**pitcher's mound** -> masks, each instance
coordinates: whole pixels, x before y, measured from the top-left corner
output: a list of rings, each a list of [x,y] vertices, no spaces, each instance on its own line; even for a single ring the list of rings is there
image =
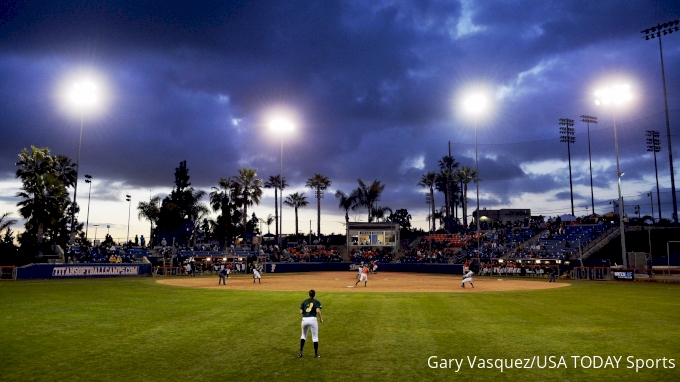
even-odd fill
[[[234,290],[299,291],[306,291],[311,289],[322,290],[326,292],[350,292],[354,293],[363,292],[463,292],[468,293],[477,292],[531,290],[558,288],[572,285],[565,282],[558,282],[550,283],[545,279],[527,280],[508,278],[501,279],[481,277],[473,278],[474,288],[467,284],[461,289],[461,275],[446,275],[392,272],[388,273],[384,272],[370,276],[366,287],[363,282],[357,284],[356,272],[310,272],[308,273],[271,274],[263,274],[261,283],[253,283],[253,279],[248,275],[233,275],[228,278],[227,285],[218,285],[218,276],[204,276],[191,278],[183,276],[174,276],[157,280],[159,284],[188,287]]]

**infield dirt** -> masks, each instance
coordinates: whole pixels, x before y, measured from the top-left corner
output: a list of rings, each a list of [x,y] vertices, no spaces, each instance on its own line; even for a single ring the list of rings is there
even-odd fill
[[[193,277],[181,276],[174,276],[157,280],[158,284],[186,287],[232,290],[300,291],[306,291],[312,289],[337,292],[451,292],[466,293],[498,291],[539,290],[571,286],[565,282],[548,283],[547,279],[525,280],[497,277],[484,277],[474,278],[474,289],[467,283],[465,288],[461,288],[461,275],[444,275],[409,273],[391,273],[387,272],[369,275],[368,286],[364,287],[363,282],[356,285],[356,272],[346,272],[319,272],[280,274],[262,274],[262,283],[254,283],[250,275],[233,275],[228,278],[227,285],[218,285],[218,275]]]

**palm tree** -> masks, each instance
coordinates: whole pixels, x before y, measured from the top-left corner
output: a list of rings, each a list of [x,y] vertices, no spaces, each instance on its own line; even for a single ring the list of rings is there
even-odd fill
[[[467,186],[470,182],[475,180],[476,175],[476,171],[469,166],[464,166],[458,170],[457,175],[458,175],[462,190],[462,198],[463,220],[463,224],[467,229]]]
[[[295,210],[295,225],[296,239],[298,235],[298,208],[303,208],[309,204],[304,193],[301,194],[297,192],[290,195],[284,200],[284,204],[294,208]]]
[[[274,176],[270,176],[269,180],[263,184],[265,188],[273,188],[275,191],[275,231],[276,237],[279,237],[279,222],[278,191],[285,189],[288,185],[284,176],[283,178],[279,175]]]
[[[270,214],[269,214],[267,218],[264,220],[267,225],[268,229],[268,234],[270,234],[270,225],[275,221],[275,217]]]
[[[393,213],[393,211],[390,207],[386,206],[375,206],[377,207],[373,208],[372,207],[371,216],[375,218],[377,222],[384,221],[386,217]],[[389,212],[389,214],[386,213]]]
[[[361,179],[358,179],[359,187],[354,190],[353,194],[355,197],[355,204],[353,208],[355,210],[366,208],[368,212],[368,223],[372,222],[372,212],[375,207],[374,206],[380,199],[380,197],[386,186],[376,179],[370,186],[366,185]]]
[[[261,179],[257,178],[257,170],[244,167],[243,169],[239,169],[239,174],[235,182],[240,186],[242,198],[243,211],[244,239],[245,239],[247,232],[247,207],[255,204],[259,204],[263,191],[262,190],[263,185]]]
[[[426,217],[430,218],[433,217],[439,222],[440,226],[444,224],[445,214],[444,208],[440,208],[439,210],[435,210],[434,215],[430,214]]]
[[[151,198],[149,202],[141,201],[139,202],[137,207],[138,213],[138,219],[145,219],[150,221],[151,227],[151,237],[149,237],[149,245],[153,247],[153,225],[158,223],[158,220],[160,216],[160,208],[161,198],[158,196],[154,196],[156,197]]]
[[[7,230],[6,235],[7,236],[9,236],[10,229],[11,225],[15,224],[17,220],[11,219],[7,219],[11,214],[11,212],[7,212],[0,216],[0,232],[4,231],[2,230]]]
[[[224,225],[224,232],[223,232],[217,236],[224,240],[225,245],[231,238],[230,232],[232,225],[232,210],[235,206],[235,180],[231,177],[226,178],[220,178],[217,187],[211,187],[211,191],[209,195],[209,200],[211,208],[216,212],[219,211]]]
[[[322,191],[327,189],[332,183],[329,178],[321,174],[317,173],[312,177],[308,179],[305,186],[310,188],[315,189],[315,195],[317,199],[317,234],[320,239],[320,199],[322,196]]]
[[[19,155],[19,161],[15,164],[20,167],[16,172],[16,177],[20,179],[22,183],[21,191],[16,196],[23,199],[17,204],[20,216],[26,220],[25,226],[26,230],[20,237],[20,243],[33,243],[42,241],[43,234],[47,234],[56,242],[63,245],[68,241],[66,225],[67,211],[71,204],[65,183],[73,181],[70,175],[60,174],[57,168],[55,157],[51,155],[49,148],[37,148],[31,145],[31,150],[24,149]]]
[[[208,193],[202,190],[197,191],[193,191],[191,201],[188,212],[188,218],[192,223],[192,231],[189,240],[193,239],[193,243],[192,246],[195,246],[196,240],[200,226],[200,220],[207,218],[210,211],[206,205],[199,201]]]
[[[349,217],[348,213],[351,208],[355,205],[355,199],[353,195],[349,195],[345,194],[342,190],[337,190],[335,195],[338,200],[339,205],[337,206],[345,211],[345,215],[346,227],[349,222]]]
[[[460,164],[455,161],[454,157],[450,155],[445,155],[442,159],[438,161],[440,172],[440,180],[444,183],[445,199],[445,227],[447,231],[451,231],[450,223],[452,192],[453,175]]]
[[[460,178],[457,170],[453,172],[451,180],[451,188],[452,210],[453,220],[458,222],[458,206],[462,200],[462,189],[458,185],[460,181]]]
[[[436,185],[437,177],[437,173],[430,171],[423,175],[420,181],[417,185],[423,187],[429,188],[430,201],[431,203],[432,231],[436,231],[435,224],[435,219],[434,214],[435,210],[434,193],[434,186]]]
[[[54,158],[54,162],[55,170],[60,180],[62,180],[67,188],[75,185],[77,174],[77,164],[72,163],[71,159],[63,155],[56,155]]]

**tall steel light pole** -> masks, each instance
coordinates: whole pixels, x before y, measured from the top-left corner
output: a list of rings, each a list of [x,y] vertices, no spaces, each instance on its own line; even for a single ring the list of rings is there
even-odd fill
[[[566,118],[559,118],[560,132],[560,142],[566,142],[568,149],[568,156],[569,174],[570,186],[571,208],[572,216],[575,216],[574,207],[573,192],[572,173],[570,153],[570,144],[573,144],[575,142],[574,131],[574,120]]]
[[[662,218],[661,213],[660,194],[658,174],[657,159],[656,153],[661,151],[660,144],[659,131],[651,130],[647,130],[646,132],[647,140],[646,138],[647,148],[647,152],[653,152],[654,158],[655,169],[656,181],[657,197],[659,216],[659,222]]]
[[[89,185],[88,196],[88,206],[87,211],[86,230],[86,240],[88,236],[89,222],[89,213],[90,205],[91,185],[91,180],[92,176],[86,173],[85,178],[86,178],[85,182]]]
[[[93,247],[95,242],[96,242],[97,234],[97,229],[99,225],[96,224],[94,225],[95,229],[95,235],[93,241]]]
[[[628,268],[625,235],[625,231],[623,205],[623,201],[621,189],[621,177],[625,174],[620,170],[619,153],[619,149],[616,120],[616,107],[621,104],[631,99],[630,88],[628,85],[618,85],[600,90],[595,92],[595,104],[606,106],[613,105],[612,109],[613,115],[614,130],[617,176],[618,193],[619,215],[621,242],[623,267]]]
[[[654,193],[650,192],[646,195],[650,197],[650,201],[651,213],[652,221],[654,224],[654,216],[653,199],[653,194]]]
[[[152,219],[148,219],[150,220],[150,233],[148,239],[150,248],[151,247],[153,247],[153,221]],[[153,200],[152,195],[152,191],[150,190],[150,206]]]
[[[126,195],[126,200],[129,204],[129,209],[128,224],[127,231],[126,246],[129,242],[129,237],[130,223],[131,205],[131,195]]]
[[[76,177],[74,185],[74,196],[71,208],[70,245],[75,243],[75,213],[77,206],[77,193],[79,166],[81,153],[82,135],[85,109],[92,106],[97,103],[97,89],[93,82],[89,81],[83,81],[81,82],[75,83],[71,89],[69,97],[71,102],[79,108],[81,112],[81,117],[79,139],[77,160],[76,163]]]
[[[591,152],[590,133],[589,127],[590,123],[597,124],[597,118],[593,116],[585,115],[580,116],[581,121],[586,123],[587,125],[588,146],[589,156],[590,181],[591,191],[591,199],[592,213],[595,214],[594,195],[593,187],[592,158]]]
[[[283,176],[283,144],[284,134],[293,130],[294,128],[293,124],[288,121],[281,119],[278,119],[271,121],[269,125],[271,129],[277,132],[280,136],[280,172],[279,176],[280,180],[279,186],[280,192],[279,199],[280,197],[279,207],[280,205],[280,211],[279,215],[280,219],[280,235],[278,239],[279,246],[282,250],[282,245],[283,227],[282,229],[283,219],[282,215],[283,209],[283,183],[284,185]]]
[[[478,251],[481,255],[481,241],[480,218],[479,184],[478,148],[478,143],[477,122],[479,114],[486,106],[486,98],[479,93],[468,98],[465,102],[465,106],[468,111],[474,115],[475,145],[475,163],[476,167],[475,172],[476,194],[476,223],[478,246]]]
[[[676,193],[673,162],[670,125],[665,75],[662,44],[662,40],[661,36],[680,31],[679,20],[676,20],[669,22],[652,27],[640,32],[645,34],[645,40],[648,40],[658,38],[660,51],[660,55],[664,98],[664,108],[665,112],[667,136],[669,156],[671,186],[671,190],[673,206],[673,219],[676,226],[678,226],[678,211]]]

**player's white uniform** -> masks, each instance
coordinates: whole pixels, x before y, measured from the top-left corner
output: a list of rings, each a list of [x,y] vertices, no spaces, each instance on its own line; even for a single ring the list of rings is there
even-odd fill
[[[318,333],[318,323],[316,315],[316,309],[322,309],[321,303],[317,300],[313,300],[311,301],[307,300],[302,303],[301,308],[303,311],[303,315],[301,325],[301,339],[306,341],[308,329],[312,331],[312,342],[319,342]]]
[[[362,272],[360,277],[359,282],[363,281],[367,281],[368,275],[369,274],[365,273]]]
[[[357,273],[356,277],[360,277],[362,275],[363,267],[364,266],[360,265],[358,267],[358,275]]]
[[[472,287],[474,288],[473,281],[472,277],[473,273],[472,271],[468,271],[463,277],[461,287],[465,288],[465,283],[468,282],[469,282]]]
[[[253,268],[253,281],[255,284],[255,279],[260,279],[259,282],[261,282],[261,276],[259,271],[255,268]]]

